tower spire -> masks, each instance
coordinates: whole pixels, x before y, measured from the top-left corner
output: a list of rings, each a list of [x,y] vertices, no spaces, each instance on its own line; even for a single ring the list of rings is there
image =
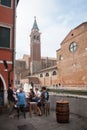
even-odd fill
[[[36,16],[34,16],[34,20],[36,20]]]
[[[39,30],[36,19],[36,16],[34,16],[34,22],[32,30],[35,29]]]

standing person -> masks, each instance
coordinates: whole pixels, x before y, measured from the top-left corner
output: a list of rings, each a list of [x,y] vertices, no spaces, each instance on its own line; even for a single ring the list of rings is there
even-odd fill
[[[14,116],[13,113],[15,101],[13,89],[10,83],[8,90],[7,91],[8,95],[8,99],[9,109],[9,117]]]
[[[42,87],[42,92],[40,98],[40,99],[37,104],[37,108],[39,112],[39,116],[43,115],[42,114],[41,107],[44,107],[45,103],[49,100],[49,94],[46,88],[47,87]]]
[[[23,88],[20,88],[20,90],[18,94],[17,95],[17,103],[16,104],[18,108],[20,105],[24,105],[25,108],[27,106],[26,97],[25,92],[24,94]]]
[[[23,90],[23,88],[20,88],[20,90],[18,94],[17,95],[17,99],[18,99],[16,104],[17,106],[18,117],[19,119],[19,115],[20,109],[22,113],[23,111],[24,115],[24,119],[26,117],[25,112],[26,114],[26,107],[27,105],[26,96]]]

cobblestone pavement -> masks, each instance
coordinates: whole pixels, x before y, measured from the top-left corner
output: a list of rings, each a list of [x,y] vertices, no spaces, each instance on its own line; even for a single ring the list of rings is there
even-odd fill
[[[56,113],[55,111],[51,111],[50,113],[51,114],[46,117],[45,115],[44,115],[40,117],[34,114],[33,113],[32,118],[29,117],[29,113],[27,111],[26,118],[22,117],[24,116],[22,115],[21,114],[19,120],[16,115],[14,118],[9,118],[7,114],[4,114],[0,115],[0,130],[83,130],[87,130],[87,118],[82,117],[77,115],[71,114],[70,113],[70,117],[69,115],[70,119],[69,123],[58,123],[56,120]],[[23,126],[19,128],[21,129],[18,128],[18,126],[20,126]],[[31,128],[30,126],[31,124]]]

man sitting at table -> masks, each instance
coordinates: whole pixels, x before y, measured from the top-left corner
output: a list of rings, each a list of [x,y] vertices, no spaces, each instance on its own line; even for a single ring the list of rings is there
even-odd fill
[[[46,88],[47,87],[42,87],[42,92],[40,98],[40,99],[37,104],[37,109],[39,113],[39,116],[43,116],[42,115],[41,107],[44,107],[45,103],[49,100],[49,94]]]

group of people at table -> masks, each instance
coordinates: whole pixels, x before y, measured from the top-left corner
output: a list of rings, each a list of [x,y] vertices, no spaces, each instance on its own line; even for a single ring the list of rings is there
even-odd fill
[[[47,87],[42,87],[41,91],[39,91],[39,90],[36,86],[34,90],[32,89],[34,88],[30,88],[30,92],[28,94],[26,99],[26,95],[23,89],[24,88],[20,88],[18,92],[16,87],[15,89],[14,87],[14,91],[13,88],[10,86],[9,85],[8,92],[8,97],[9,111],[9,115],[13,114],[12,113],[12,110],[15,104],[15,107],[19,108],[21,106],[19,105],[24,105],[25,109],[27,106],[28,104],[29,106],[29,102],[36,102],[37,106],[37,111],[39,116],[42,116],[42,113],[41,108],[44,107],[45,103],[49,100],[49,94],[46,88]]]

